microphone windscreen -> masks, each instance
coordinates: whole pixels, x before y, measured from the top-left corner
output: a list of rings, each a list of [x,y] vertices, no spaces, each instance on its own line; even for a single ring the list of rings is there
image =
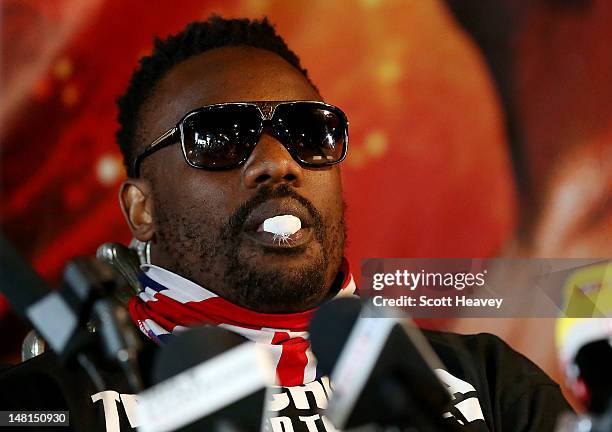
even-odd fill
[[[315,313],[310,324],[310,332],[311,348],[317,360],[317,369],[325,375],[330,375],[332,370],[338,359],[360,314],[363,305],[359,299],[351,297],[345,297],[328,302],[320,307]]]
[[[28,308],[49,293],[49,289],[44,281],[35,271],[31,266],[18,252],[14,247],[2,233],[0,233],[0,270],[0,291],[5,295],[15,312],[25,319],[28,319],[27,314]]]
[[[436,357],[426,339],[416,337],[417,329],[410,330],[411,336],[407,333],[406,322],[365,310],[366,306],[357,298],[341,298],[324,305],[314,314],[310,327],[311,346],[317,361],[317,372],[331,376],[334,391],[326,413],[336,427],[343,429],[372,424],[391,426],[411,427],[415,430],[443,430],[443,414],[448,408],[450,395],[430,366],[428,359]]]
[[[155,385],[141,393],[138,406],[141,422],[140,429],[152,432],[186,431],[218,431],[222,430],[243,431],[260,430],[263,421],[267,387],[274,383],[274,365],[268,352],[259,345],[219,327],[208,326],[189,329],[174,333],[158,353],[153,363],[152,379]]]
[[[186,370],[196,366],[243,343],[246,339],[221,328],[213,326],[203,326],[189,329],[172,335],[154,359],[152,377],[154,383],[159,383]]]

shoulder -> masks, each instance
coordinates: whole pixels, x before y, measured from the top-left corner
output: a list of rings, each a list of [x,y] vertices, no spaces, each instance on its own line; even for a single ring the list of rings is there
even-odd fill
[[[0,383],[6,383],[16,380],[31,379],[33,378],[40,379],[41,375],[48,375],[51,377],[56,376],[59,371],[59,363],[55,355],[51,352],[46,352],[42,354],[24,362],[11,366],[0,371]],[[0,386],[0,393],[8,391],[6,385]]]
[[[512,348],[498,336],[486,333],[467,335],[426,330],[424,333],[445,365],[454,369],[471,369],[476,367],[489,378],[499,380],[510,380],[517,385],[517,380],[530,386],[544,385],[559,386],[534,363],[525,356]]]
[[[555,421],[559,413],[572,410],[565,400],[557,383],[528,358],[513,349],[499,337],[486,333],[467,335],[424,330],[425,335],[440,358],[451,378],[466,383],[473,387],[480,401],[484,414],[495,430],[542,430],[554,430]]]
[[[63,385],[66,378],[54,354],[48,352],[11,367],[0,372],[0,403],[5,407],[17,409],[61,409],[66,407],[64,396]]]
[[[121,429],[116,428],[112,430],[131,430],[128,419],[121,416],[111,414],[120,409],[115,404],[120,394],[125,393],[125,384],[118,378],[119,374],[98,367],[97,371],[108,390],[99,391],[83,369],[72,363],[63,365],[52,352],[46,352],[32,359],[0,372],[0,405],[4,410],[27,411],[69,411],[70,430],[84,431],[105,430],[107,404],[112,413],[108,415],[115,421],[126,427]]]

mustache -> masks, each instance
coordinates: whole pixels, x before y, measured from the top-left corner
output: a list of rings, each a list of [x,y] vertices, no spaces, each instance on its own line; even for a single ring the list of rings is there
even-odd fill
[[[276,187],[263,187],[257,191],[255,195],[240,205],[234,213],[230,217],[227,225],[228,231],[234,234],[238,234],[243,228],[250,213],[261,204],[272,199],[287,198],[291,198],[297,201],[307,209],[313,221],[313,226],[315,235],[319,241],[323,241],[324,229],[323,217],[317,208],[306,198],[297,193],[288,184],[282,184]]]

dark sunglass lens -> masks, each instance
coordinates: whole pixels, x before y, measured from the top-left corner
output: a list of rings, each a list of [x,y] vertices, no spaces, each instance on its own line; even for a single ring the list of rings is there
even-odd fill
[[[334,163],[341,159],[345,150],[346,123],[343,117],[333,109],[315,104],[289,104],[277,108],[275,127],[279,134],[287,140],[296,156],[302,161],[314,165],[324,165]]]
[[[258,139],[259,133],[262,127],[259,112],[255,106],[235,105],[222,105],[211,107],[188,116],[183,124],[183,129],[186,157],[193,166],[210,169],[217,169],[230,168],[247,159]]]

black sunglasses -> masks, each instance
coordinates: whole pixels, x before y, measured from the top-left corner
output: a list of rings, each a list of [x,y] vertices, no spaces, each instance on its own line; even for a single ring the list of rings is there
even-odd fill
[[[346,156],[348,144],[348,121],[343,111],[337,107],[322,102],[312,101],[256,101],[254,102],[237,102],[208,105],[189,112],[174,127],[167,131],[141,152],[134,160],[132,170],[134,177],[139,177],[140,166],[144,158],[162,148],[180,141],[184,157],[188,164],[195,168],[210,170],[225,170],[237,167],[246,161],[259,141],[265,128],[283,145],[297,162],[306,167],[321,167],[333,165],[342,161]]]

